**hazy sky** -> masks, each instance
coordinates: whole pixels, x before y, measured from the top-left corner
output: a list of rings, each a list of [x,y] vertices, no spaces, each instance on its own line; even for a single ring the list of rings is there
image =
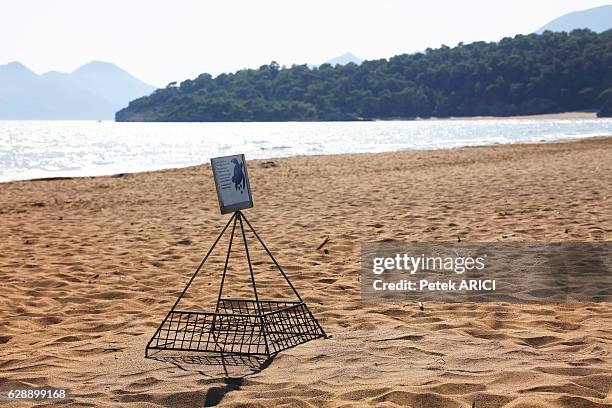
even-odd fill
[[[351,52],[363,59],[386,58],[396,54],[419,51],[444,44],[452,46],[461,41],[494,40],[520,33],[531,33],[555,17],[565,13],[611,3],[611,0],[530,0],[396,1],[392,0],[352,1],[335,0],[281,1],[251,0],[247,1],[165,0],[73,0],[1,0],[0,5],[0,64],[17,60],[39,73],[51,70],[70,71],[91,60],[111,61],[152,85],[162,86],[171,81],[192,78],[203,72],[216,74],[246,67],[255,68],[276,59],[280,64],[305,63],[317,64],[346,52]]]

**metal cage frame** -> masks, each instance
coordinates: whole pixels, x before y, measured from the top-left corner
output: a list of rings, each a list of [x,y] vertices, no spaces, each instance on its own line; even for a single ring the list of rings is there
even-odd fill
[[[177,364],[179,362],[212,365],[248,366],[255,370],[261,367],[279,352],[318,338],[327,338],[326,334],[270,251],[241,211],[236,211],[228,221],[145,348],[145,357]],[[206,312],[177,310],[177,306],[203,267],[206,261],[231,224],[232,228],[216,304],[215,312]],[[260,299],[258,292],[245,231],[245,222],[285,280],[295,296],[295,300]],[[222,297],[223,290],[237,224],[240,228],[247,260],[254,298],[250,299]]]

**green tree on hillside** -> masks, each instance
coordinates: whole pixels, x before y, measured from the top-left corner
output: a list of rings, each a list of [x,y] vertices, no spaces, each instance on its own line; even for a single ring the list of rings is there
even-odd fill
[[[576,30],[572,32],[519,35],[492,43],[480,42],[427,50],[423,53],[398,55],[388,59],[365,61],[359,65],[351,63],[341,66],[322,65],[316,68],[300,65],[281,67],[275,62],[256,69],[245,69],[232,74],[222,74],[214,78],[208,74],[157,90],[152,94],[133,101],[116,115],[116,120],[175,121],[267,121],[364,120],[376,118],[495,115],[524,115],[579,110],[598,110],[609,101],[612,88],[612,30],[597,34],[588,30]]]

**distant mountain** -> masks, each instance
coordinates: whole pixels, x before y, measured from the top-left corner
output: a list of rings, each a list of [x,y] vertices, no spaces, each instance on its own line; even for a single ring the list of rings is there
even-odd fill
[[[539,29],[535,33],[540,34],[547,30],[557,32],[563,31],[570,32],[575,29],[587,28],[598,33],[605,31],[612,28],[612,5],[606,5],[585,10],[572,12],[561,16],[553,20]]]
[[[0,66],[0,119],[112,119],[116,111],[125,106],[133,99],[150,94],[155,88],[139,80],[120,68],[110,63],[94,61],[79,68],[70,74],[56,71],[52,71],[38,75],[19,62],[14,62]]]
[[[354,63],[358,65],[362,63],[364,61],[351,53],[346,53],[331,59],[324,63],[329,64],[333,66],[340,65],[345,65],[349,63]]]

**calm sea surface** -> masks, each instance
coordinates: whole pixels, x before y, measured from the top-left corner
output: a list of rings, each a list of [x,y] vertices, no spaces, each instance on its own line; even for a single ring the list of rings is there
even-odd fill
[[[594,136],[612,136],[612,119],[504,119],[500,120],[448,120],[369,122],[209,123],[125,123],[82,121],[0,121],[0,181],[20,180],[45,177],[101,175],[188,166],[208,162],[211,157],[245,152],[247,159],[343,153],[441,149],[467,146],[553,140]]]

